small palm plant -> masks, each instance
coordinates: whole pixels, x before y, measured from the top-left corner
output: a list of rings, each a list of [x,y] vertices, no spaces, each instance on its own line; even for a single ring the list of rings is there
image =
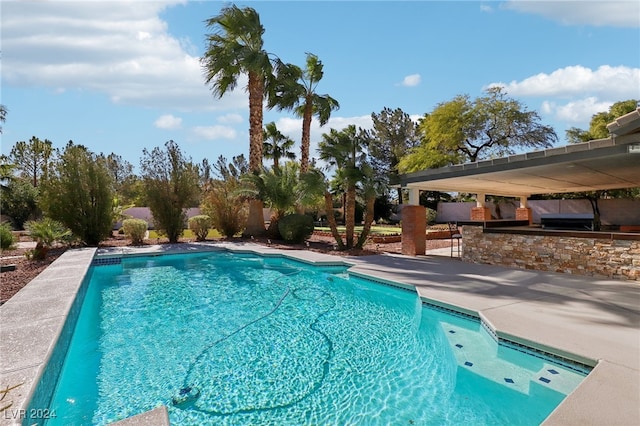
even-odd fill
[[[16,239],[11,230],[11,226],[6,222],[2,222],[4,223],[0,223],[0,252],[4,250],[11,250],[15,248],[16,244]]]
[[[71,231],[61,223],[50,218],[46,218],[36,221],[30,221],[26,222],[25,227],[29,233],[31,238],[36,241],[36,248],[27,253],[27,257],[33,260],[43,260],[46,256],[49,250],[55,242],[63,241],[71,235]]]

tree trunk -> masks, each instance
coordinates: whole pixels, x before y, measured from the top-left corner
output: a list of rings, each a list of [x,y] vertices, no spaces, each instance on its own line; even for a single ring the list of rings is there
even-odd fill
[[[250,139],[249,168],[251,172],[255,172],[259,171],[262,165],[263,145],[264,140],[262,127],[263,121],[264,79],[260,74],[250,71],[248,87],[249,91],[250,124],[249,135]],[[265,232],[263,213],[262,209],[263,205],[261,200],[252,200],[249,204],[249,208],[247,224],[244,234],[246,236],[262,236]]]
[[[375,196],[367,198],[366,205],[366,209],[364,217],[364,224],[362,232],[359,237],[356,247],[360,249],[364,246],[370,232],[374,217],[374,212]]]
[[[303,115],[301,149],[300,175],[307,173],[309,166],[310,136],[310,128],[312,119],[313,107],[311,99],[306,99],[305,109]]]
[[[262,164],[263,146],[264,139],[262,126],[263,124],[263,110],[264,88],[264,80],[260,75],[254,72],[249,72],[249,81],[248,85],[249,93],[249,117],[250,125],[249,134],[250,140],[249,167],[250,171],[259,171]]]
[[[346,212],[345,216],[346,238],[346,248],[353,248],[354,244],[355,215],[356,191],[355,185],[349,184],[347,188],[346,197]]]
[[[325,203],[325,208],[327,216],[327,220],[329,224],[332,234],[340,250],[344,249],[344,244],[340,235],[337,229],[337,224],[335,218],[333,214],[333,199],[331,194],[326,190],[324,195]]]
[[[249,200],[249,209],[246,228],[243,234],[246,237],[254,236],[255,237],[263,236],[266,231],[264,223],[263,210],[263,204],[261,200]]]

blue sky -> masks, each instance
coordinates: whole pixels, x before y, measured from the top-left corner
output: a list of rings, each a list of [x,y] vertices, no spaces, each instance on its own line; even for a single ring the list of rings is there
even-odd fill
[[[416,118],[460,94],[478,97],[489,85],[502,84],[510,95],[541,115],[543,123],[554,127],[563,145],[567,127],[588,128],[590,117],[618,100],[640,99],[640,2],[634,1],[352,1],[236,2],[238,6],[256,8],[265,28],[265,49],[287,62],[304,65],[305,52],[315,53],[323,61],[325,74],[317,90],[338,99],[341,106],[325,127],[312,126],[312,150],[329,128],[341,129],[352,123],[364,128],[371,127],[370,113],[398,107]],[[96,152],[119,154],[137,167],[144,148],[160,146],[171,139],[179,143],[185,154],[197,161],[248,152],[248,98],[244,90],[245,78],[236,90],[220,99],[214,98],[204,83],[198,59],[205,49],[205,19],[218,14],[226,3],[215,1],[2,1],[1,5],[2,72],[0,101],[9,111],[3,128],[1,153],[7,154],[15,142],[35,136],[53,141],[55,147],[63,147],[69,139]],[[302,121],[288,112],[266,111],[265,122],[275,121],[279,129],[299,142]]]

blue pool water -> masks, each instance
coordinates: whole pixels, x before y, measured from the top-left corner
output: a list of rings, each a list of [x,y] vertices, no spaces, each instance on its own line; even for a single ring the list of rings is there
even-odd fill
[[[498,344],[477,320],[451,314],[423,304],[416,293],[350,276],[340,267],[314,267],[283,259],[216,252],[195,254],[124,258],[120,264],[93,267],[85,299],[49,408],[57,414],[47,425],[107,424],[166,404],[173,425],[238,424],[312,425],[321,424],[439,425],[444,424],[539,424],[586,375],[575,367]]]

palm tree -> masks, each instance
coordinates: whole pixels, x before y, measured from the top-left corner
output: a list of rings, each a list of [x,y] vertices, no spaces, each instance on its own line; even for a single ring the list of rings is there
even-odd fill
[[[306,66],[304,70],[292,64],[285,64],[278,60],[276,62],[276,71],[277,77],[269,103],[270,108],[276,106],[279,110],[288,109],[293,109],[296,115],[302,118],[301,161],[300,173],[305,174],[309,168],[310,130],[313,115],[317,117],[321,126],[325,125],[329,120],[331,112],[339,108],[339,102],[327,94],[321,95],[316,93],[317,87],[323,76],[323,65],[316,55],[307,52]]]
[[[278,221],[286,214],[294,211],[297,205],[306,205],[311,203],[317,194],[317,187],[311,187],[308,180],[300,179],[298,173],[299,166],[296,162],[290,161],[281,167],[270,169],[263,169],[259,174],[251,173],[242,176],[243,189],[238,193],[258,198],[265,202],[273,211],[269,228],[268,235],[273,238],[279,238]]]
[[[346,248],[354,248],[355,209],[357,184],[365,179],[366,169],[366,138],[361,132],[357,134],[354,124],[340,131],[331,129],[329,134],[323,134],[323,139],[318,146],[319,158],[331,166],[336,168],[336,177],[344,183],[346,194],[345,216],[346,238]]]
[[[296,156],[290,149],[292,148],[295,143],[292,139],[286,136],[279,131],[274,122],[270,122],[265,127],[264,133],[263,154],[265,159],[273,159],[273,170],[279,169],[279,160],[283,157],[290,160],[294,160]],[[266,142],[270,140],[272,142]]]
[[[241,9],[234,5],[223,7],[220,14],[207,20],[206,24],[211,33],[207,35],[208,46],[201,61],[204,71],[206,84],[209,84],[213,94],[219,98],[236,87],[241,74],[248,73],[249,113],[249,137],[250,141],[249,160],[250,170],[257,173],[261,169],[263,144],[263,105],[266,84],[272,72],[272,66],[268,54],[263,48],[263,38],[264,28],[256,11],[248,7]],[[246,234],[257,235],[264,233],[264,221],[262,215],[262,203],[254,199],[250,204]]]

